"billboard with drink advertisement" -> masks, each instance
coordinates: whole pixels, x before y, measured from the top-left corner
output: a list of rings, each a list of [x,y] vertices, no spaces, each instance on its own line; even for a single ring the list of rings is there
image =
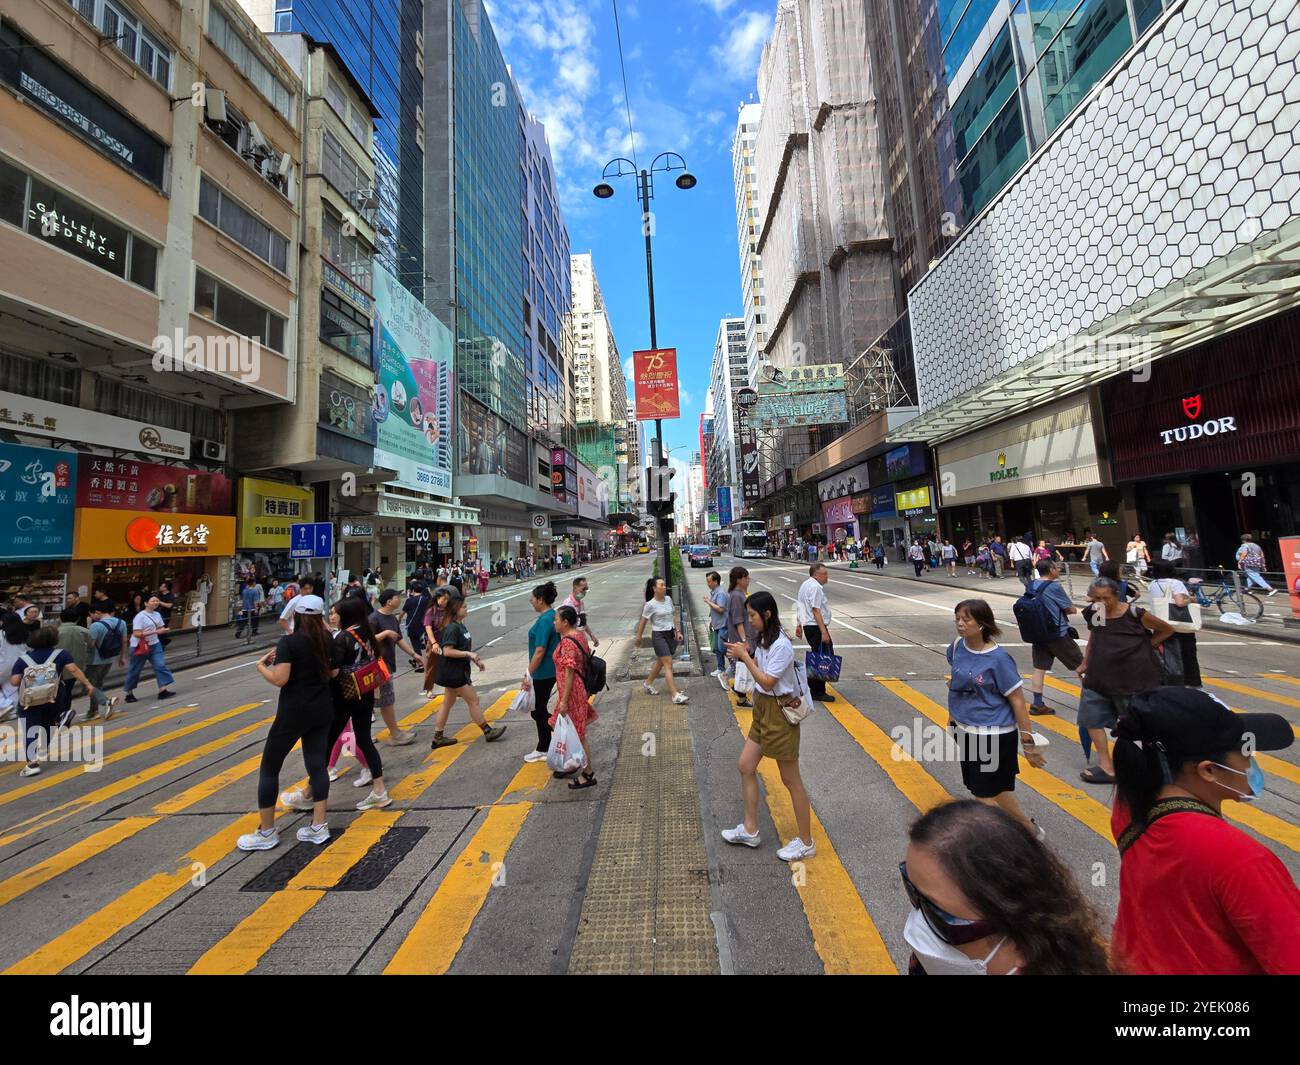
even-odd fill
[[[676,353],[675,348],[634,351],[635,401],[638,421],[680,417]]]
[[[232,512],[233,482],[220,473],[96,456],[83,456],[76,494],[76,507],[198,514],[228,514]]]

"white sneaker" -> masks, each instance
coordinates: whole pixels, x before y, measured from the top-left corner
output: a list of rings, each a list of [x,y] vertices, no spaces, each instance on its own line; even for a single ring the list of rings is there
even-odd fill
[[[533,750],[527,753],[522,760],[527,763],[532,763],[546,760],[547,756],[547,752]]]
[[[728,692],[731,690],[728,682],[728,676],[724,673],[718,673],[717,678],[722,689]]]
[[[353,782],[353,786],[358,788],[369,785],[373,780],[373,774],[367,769],[362,769],[357,779]]]
[[[38,765],[26,765],[19,773],[19,777],[28,777],[40,774],[42,768]]]
[[[672,702],[679,705],[689,703],[689,696],[685,691],[680,691],[672,697]]]
[[[328,770],[328,779],[332,782],[337,781],[341,775],[341,771],[336,767],[330,767]]]
[[[296,837],[300,842],[311,843],[321,846],[331,838],[327,822],[319,825],[305,825],[297,830]]]
[[[106,721],[114,715],[116,706],[118,702],[118,697],[114,696],[109,698],[103,703],[101,708],[102,714],[102,719]]]
[[[259,829],[252,833],[240,836],[237,842],[237,847],[244,851],[268,850],[277,846],[279,842],[278,832],[274,827],[268,830]]]
[[[805,844],[799,837],[795,837],[786,845],[778,850],[777,855],[781,860],[788,862],[809,858],[815,855],[815,844]]]
[[[392,799],[386,791],[380,795],[372,791],[366,797],[357,804],[357,809],[361,811],[383,808],[391,805]]]
[[[643,682],[643,689],[647,694],[654,695],[658,695],[659,691],[651,685]]]
[[[1031,824],[1033,825],[1038,841],[1045,841],[1047,834],[1044,828],[1035,819],[1031,818]]]
[[[726,843],[747,846],[753,848],[759,847],[761,841],[759,833],[750,834],[746,832],[743,822],[734,828],[721,830],[721,835]]]
[[[289,808],[309,812],[313,809],[313,800],[309,798],[303,789],[295,789],[281,793],[280,798],[281,804]]]
[[[715,669],[708,674],[713,678],[717,678],[722,675],[722,671]]]

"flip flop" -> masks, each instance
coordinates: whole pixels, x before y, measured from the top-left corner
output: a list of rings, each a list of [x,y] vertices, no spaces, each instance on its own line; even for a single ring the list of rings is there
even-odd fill
[[[1080,778],[1087,783],[1100,785],[1115,784],[1115,777],[1106,773],[1098,767],[1090,767],[1080,773]]]

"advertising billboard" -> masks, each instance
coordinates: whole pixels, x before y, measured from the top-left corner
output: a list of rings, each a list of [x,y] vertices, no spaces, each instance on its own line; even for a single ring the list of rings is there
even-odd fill
[[[8,560],[31,559],[64,559],[72,556],[74,537],[74,518],[78,460],[76,452],[0,443],[0,556]]]
[[[753,427],[761,429],[771,429],[844,423],[848,420],[845,394],[842,390],[837,392],[804,392],[775,395],[761,395],[750,416]]]
[[[675,348],[634,351],[635,402],[638,421],[680,417],[676,353]]]
[[[764,380],[759,383],[759,392],[763,396],[810,392],[826,392],[840,390],[844,388],[843,369],[842,364],[836,363],[783,368],[777,371],[779,378],[775,380]]]
[[[528,484],[528,463],[529,447],[523,433],[511,426],[476,400],[462,394],[459,418],[460,460],[460,472],[465,475],[487,475],[505,477],[522,484]]]
[[[733,515],[731,493],[731,486],[718,486],[717,491],[717,503],[719,524],[723,529],[732,525]]]
[[[595,520],[606,520],[608,515],[608,490],[603,481],[584,464],[579,463],[577,471],[577,512],[579,516]]]
[[[451,439],[454,394],[453,339],[449,330],[389,272],[377,263],[374,267],[375,310],[374,325],[379,381],[374,394],[373,415],[376,425],[375,463],[399,472],[392,484],[450,498],[452,484]]]
[[[226,515],[232,512],[233,482],[221,473],[86,455],[82,460],[76,491],[76,505],[80,508],[95,508],[180,513]]]

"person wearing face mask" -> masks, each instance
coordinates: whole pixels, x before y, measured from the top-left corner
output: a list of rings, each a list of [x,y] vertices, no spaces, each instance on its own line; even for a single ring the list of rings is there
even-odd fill
[[[1253,802],[1264,792],[1266,779],[1252,752],[1286,749],[1295,739],[1289,721],[1272,713],[1235,713],[1204,690],[1166,686],[1135,696],[1117,724],[1114,757],[1117,792],[1111,823],[1121,856],[1119,905],[1111,945],[1115,969],[1130,974],[1300,974],[1300,892],[1282,861],[1255,838],[1222,818],[1224,801]]]
[[[911,909],[902,933],[911,950],[910,975],[1105,975],[1109,970],[1098,917],[1066,866],[1016,818],[998,808],[969,799],[937,805],[912,824],[905,859],[898,868]]]
[[[587,579],[583,576],[573,579],[571,594],[562,602],[561,606],[568,606],[573,609],[578,618],[578,627],[584,630],[591,647],[598,647],[600,642],[590,625],[584,602],[589,586]]]

